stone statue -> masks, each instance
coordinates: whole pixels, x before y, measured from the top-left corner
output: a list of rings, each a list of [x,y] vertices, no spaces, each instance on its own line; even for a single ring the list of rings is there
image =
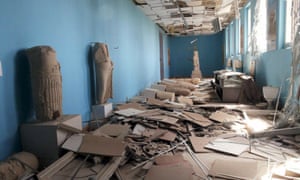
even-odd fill
[[[97,104],[102,104],[106,103],[108,99],[113,97],[112,88],[112,79],[113,63],[110,58],[107,45],[103,43],[96,43],[93,47],[93,51],[92,51],[94,63],[95,63],[96,79],[96,94]]]
[[[202,78],[202,74],[200,69],[199,58],[199,54],[197,49],[194,49],[193,54],[193,63],[194,69],[193,69],[191,77],[193,78],[197,78],[201,79]]]
[[[60,65],[57,60],[55,50],[48,46],[37,46],[31,48],[26,51],[30,66],[31,76],[31,82],[33,98],[36,116],[37,119],[43,121],[54,120],[62,115],[62,78],[60,70]]]

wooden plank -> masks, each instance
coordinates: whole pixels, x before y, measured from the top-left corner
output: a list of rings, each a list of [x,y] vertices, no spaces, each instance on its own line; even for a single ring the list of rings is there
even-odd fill
[[[239,119],[236,116],[232,115],[229,114],[221,111],[217,111],[213,113],[212,113],[209,118],[215,121],[223,123],[224,122],[231,122],[236,121]]]
[[[207,127],[213,124],[213,122],[206,118],[202,115],[197,113],[187,112],[188,111],[183,111],[183,115],[184,114],[189,117],[193,119],[193,122],[197,121],[197,125],[198,124],[203,127]]]
[[[117,105],[116,109],[118,110],[129,109],[127,108],[132,108],[144,111],[145,109],[146,111],[146,108],[140,104],[139,103],[131,102],[133,103],[128,103]]]
[[[270,137],[278,135],[296,135],[300,134],[300,127],[292,127],[294,128],[289,128],[277,129],[261,132],[254,133],[250,134],[250,138],[255,138],[266,137]]]
[[[128,117],[143,113],[145,111],[142,111],[137,109],[131,108],[127,108],[129,109],[124,109],[117,111],[115,111],[113,112],[119,115],[123,115],[122,116]]]
[[[169,131],[166,132],[166,133],[159,137],[159,139],[167,141],[172,142],[176,139],[177,135],[176,133]]]
[[[244,152],[248,150],[249,146],[250,145],[242,143],[232,140],[220,138],[218,138],[208,143],[210,144],[205,145],[205,148],[211,149],[216,151],[225,153],[233,155],[238,156]]]
[[[59,159],[53,163],[48,167],[39,173],[37,175],[38,179],[45,180],[51,180],[53,175],[54,175],[59,171],[65,166],[69,163],[77,156],[76,154],[72,152],[69,152],[67,153]]]
[[[99,136],[92,135],[86,134],[88,135],[83,136],[82,144],[81,145],[78,152],[82,153],[91,154],[101,155],[108,156],[121,156],[125,150],[126,144],[120,139],[103,137]]]
[[[147,119],[157,121],[162,122],[173,125],[177,126],[179,126],[175,123],[179,120],[176,118],[164,115],[160,115],[158,116],[152,116],[145,119]]]
[[[189,98],[183,96],[179,96],[178,98],[177,96],[177,101],[180,103],[188,105],[188,106],[192,106],[193,104],[193,100]]]
[[[176,154],[174,155],[164,155],[156,158],[155,160],[155,164],[158,165],[165,165],[176,164],[181,163],[186,161],[183,157],[183,155],[181,154]]]
[[[216,177],[234,179],[244,179],[248,180],[257,179],[258,171],[258,162],[253,160],[247,160],[239,159],[235,160],[231,159],[231,160],[229,160],[219,159],[215,160],[210,170],[209,171],[209,175]]]
[[[109,180],[114,173],[117,169],[124,158],[125,156],[124,154],[120,157],[115,157],[108,162],[100,171],[99,174],[98,172],[95,178],[97,180]]]
[[[104,125],[92,132],[93,135],[97,135],[97,134],[101,135],[102,133],[112,137],[122,137],[126,136],[129,132],[129,128],[131,128],[127,125],[115,124],[106,124]]]
[[[206,145],[215,138],[203,137],[190,136],[189,139],[189,140],[192,145],[193,149],[195,153],[199,153],[212,152],[209,150],[204,148],[205,146]]]
[[[190,164],[188,163],[182,163],[180,164],[172,165],[154,166],[149,170],[145,177],[145,180],[187,180],[192,178],[193,170]]]

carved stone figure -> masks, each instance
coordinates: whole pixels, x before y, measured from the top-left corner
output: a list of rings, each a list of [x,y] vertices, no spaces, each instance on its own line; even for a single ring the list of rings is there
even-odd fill
[[[37,119],[43,121],[54,120],[58,118],[58,117],[62,115],[62,78],[60,70],[60,65],[56,58],[56,52],[51,47],[47,46],[38,46],[30,48],[26,51],[30,66],[31,76],[31,82],[33,98],[36,116]]]
[[[6,180],[8,179],[13,180],[22,179],[26,176],[23,175],[27,175],[36,172],[39,166],[39,162],[37,157],[33,154],[26,152],[20,152],[11,156],[6,160],[2,162],[0,162],[0,179],[2,180]]]
[[[96,94],[97,104],[102,104],[106,103],[108,99],[113,97],[112,80],[113,63],[110,58],[107,45],[103,43],[96,43],[93,48],[93,59],[95,64],[96,78]]]
[[[193,78],[197,78],[201,79],[202,77],[202,73],[200,69],[199,57],[198,50],[195,49],[193,53],[193,63],[194,69],[193,69],[191,77]]]

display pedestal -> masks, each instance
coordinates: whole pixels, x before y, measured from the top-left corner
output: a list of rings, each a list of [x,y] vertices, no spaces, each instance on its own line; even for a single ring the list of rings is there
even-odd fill
[[[92,106],[92,115],[91,119],[95,120],[97,119],[101,119],[109,117],[112,113],[113,108],[112,103],[104,103],[106,104],[101,104]]]
[[[31,123],[21,124],[21,139],[23,150],[35,154],[38,158],[40,162],[40,167],[42,168],[46,167],[59,158],[62,154],[60,146],[74,131],[82,131],[82,120],[80,115],[64,115],[56,120],[50,121],[38,121]]]

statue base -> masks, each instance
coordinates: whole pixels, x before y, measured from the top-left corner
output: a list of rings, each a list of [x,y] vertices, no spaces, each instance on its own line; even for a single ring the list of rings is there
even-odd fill
[[[92,108],[91,118],[92,120],[101,119],[109,117],[112,113],[113,108],[112,103],[104,103],[106,104],[93,105]]]

